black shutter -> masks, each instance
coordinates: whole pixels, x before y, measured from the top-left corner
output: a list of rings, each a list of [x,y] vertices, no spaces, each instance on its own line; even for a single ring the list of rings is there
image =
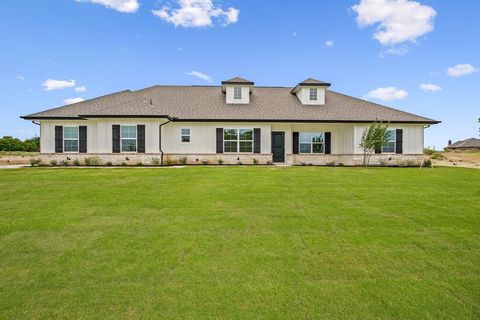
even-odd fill
[[[79,126],[79,153],[87,153],[87,126]]]
[[[293,154],[298,154],[299,152],[299,133],[297,132],[293,132],[293,146],[292,151],[293,149]]]
[[[120,153],[120,125],[112,125],[112,152],[115,153]]]
[[[260,145],[261,137],[261,129],[259,128],[254,128],[254,149],[254,153],[261,153],[261,143]]]
[[[145,153],[145,125],[137,125],[137,152],[140,153]]]
[[[224,133],[223,128],[216,128],[216,153],[223,153],[223,135]]]
[[[55,153],[62,153],[63,151],[63,126],[55,126]]]
[[[375,149],[375,154],[381,154],[382,152],[382,146],[376,146]]]
[[[325,154],[331,154],[331,132],[325,132]]]
[[[396,153],[398,154],[402,154],[403,152],[403,129],[396,129]]]

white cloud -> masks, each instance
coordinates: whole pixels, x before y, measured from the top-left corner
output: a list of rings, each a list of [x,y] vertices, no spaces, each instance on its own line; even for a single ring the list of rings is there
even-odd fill
[[[84,99],[80,97],[75,97],[77,98],[69,98],[62,101],[67,105],[76,103],[84,101]]]
[[[392,45],[408,41],[415,42],[417,38],[434,30],[434,19],[436,15],[436,11],[430,6],[420,4],[419,2],[408,0],[362,0],[351,8],[358,14],[357,19],[358,26],[362,27],[379,24],[374,34],[374,38],[384,45]]]
[[[212,77],[206,74],[196,71],[192,71],[186,74],[196,77],[200,79],[208,82],[212,82]]]
[[[464,64],[458,64],[454,66],[447,69],[447,74],[450,76],[454,77],[458,77],[467,75],[475,73],[479,71],[479,69],[471,65],[471,64],[466,63]]]
[[[212,0],[177,0],[179,8],[173,9],[167,6],[163,6],[161,9],[155,10],[151,10],[153,14],[161,19],[173,24],[177,27],[179,26],[186,27],[206,27],[213,26],[213,18],[220,20],[225,25],[238,22],[239,9],[231,7],[225,10],[213,4]]]
[[[103,5],[104,6],[111,9],[121,12],[126,13],[132,13],[137,11],[140,5],[141,4],[137,1],[139,0],[74,0],[77,2],[86,2]]]
[[[22,80],[22,81],[27,79],[25,77],[21,75],[17,75],[16,78],[18,80]]]
[[[325,45],[329,47],[335,46],[334,45],[334,41],[333,40],[329,40],[325,42]]]
[[[295,33],[294,31],[292,34],[293,37],[296,37],[297,35],[296,31]]]
[[[420,89],[425,90],[423,91],[433,92],[437,92],[442,90],[443,89],[439,86],[434,84],[427,83],[424,83],[419,85]]]
[[[408,94],[406,91],[398,89],[395,87],[386,87],[382,88],[378,88],[369,92],[366,96],[368,98],[378,99],[379,100],[386,101],[401,100],[405,98]]]
[[[62,80],[46,79],[42,85],[43,86],[45,91],[48,91],[62,89],[74,87],[76,82],[72,79],[70,80]]]
[[[79,86],[74,88],[75,92],[82,93],[80,92],[84,92],[86,91],[86,87],[84,86]]]

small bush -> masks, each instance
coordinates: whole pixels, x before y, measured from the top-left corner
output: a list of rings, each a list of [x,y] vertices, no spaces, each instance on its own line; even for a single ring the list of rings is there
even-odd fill
[[[135,164],[138,166],[143,166],[143,163],[140,161]]]
[[[61,162],[60,160],[60,165],[63,166],[68,166],[69,165],[69,161],[67,160],[62,160]]]
[[[430,167],[432,166],[432,162],[431,159],[425,159],[423,162],[423,166],[426,167]]]
[[[187,163],[187,157],[183,157],[179,159],[179,163],[182,165],[186,165]]]
[[[57,160],[51,160],[50,163],[51,166],[57,166],[58,163]]]
[[[176,164],[173,160],[168,157],[167,157],[164,162],[164,165],[167,166],[171,166]]]
[[[31,158],[30,161],[30,166],[35,167],[35,166],[39,166],[41,164],[41,160],[37,158]]]
[[[107,163],[106,161],[106,166],[111,166],[114,164],[110,161],[108,161]]]
[[[259,164],[259,160],[255,158],[254,157],[253,162],[254,165],[258,165]]]
[[[209,163],[209,161],[207,160],[203,160],[201,161],[202,165],[208,165]]]
[[[238,165],[242,165],[244,164],[240,161],[238,161]]]
[[[224,160],[220,158],[218,160],[217,158],[217,162],[219,165],[223,165],[224,164]]]
[[[267,165],[273,165],[273,163],[270,159],[268,162],[267,160]]]
[[[122,166],[126,166],[129,165],[125,162],[122,162],[121,165]]]
[[[80,166],[81,164],[79,160],[77,159],[76,158],[73,162],[73,165],[76,166]]]
[[[155,166],[159,166],[161,163],[161,162],[160,158],[156,157],[152,157],[151,162],[151,164]]]
[[[379,159],[378,162],[379,162],[379,166],[383,167],[388,166],[388,159]]]
[[[100,159],[97,157],[88,157],[84,159],[84,161],[86,166],[97,166],[101,164]]]

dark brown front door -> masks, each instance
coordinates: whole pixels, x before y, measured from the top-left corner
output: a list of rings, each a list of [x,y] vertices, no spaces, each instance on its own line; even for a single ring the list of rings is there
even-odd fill
[[[272,146],[273,162],[285,162],[285,133],[283,132],[272,132]]]

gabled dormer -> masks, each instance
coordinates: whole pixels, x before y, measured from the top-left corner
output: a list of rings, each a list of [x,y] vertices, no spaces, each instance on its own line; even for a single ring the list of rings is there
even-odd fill
[[[225,94],[226,98],[226,104],[248,104],[250,101],[250,95],[253,89],[254,82],[241,78],[237,77],[229,80],[222,81],[222,90]]]
[[[290,93],[295,94],[302,104],[307,105],[324,105],[325,103],[326,90],[330,87],[331,84],[325,82],[310,78],[309,78],[296,85],[296,87]]]

